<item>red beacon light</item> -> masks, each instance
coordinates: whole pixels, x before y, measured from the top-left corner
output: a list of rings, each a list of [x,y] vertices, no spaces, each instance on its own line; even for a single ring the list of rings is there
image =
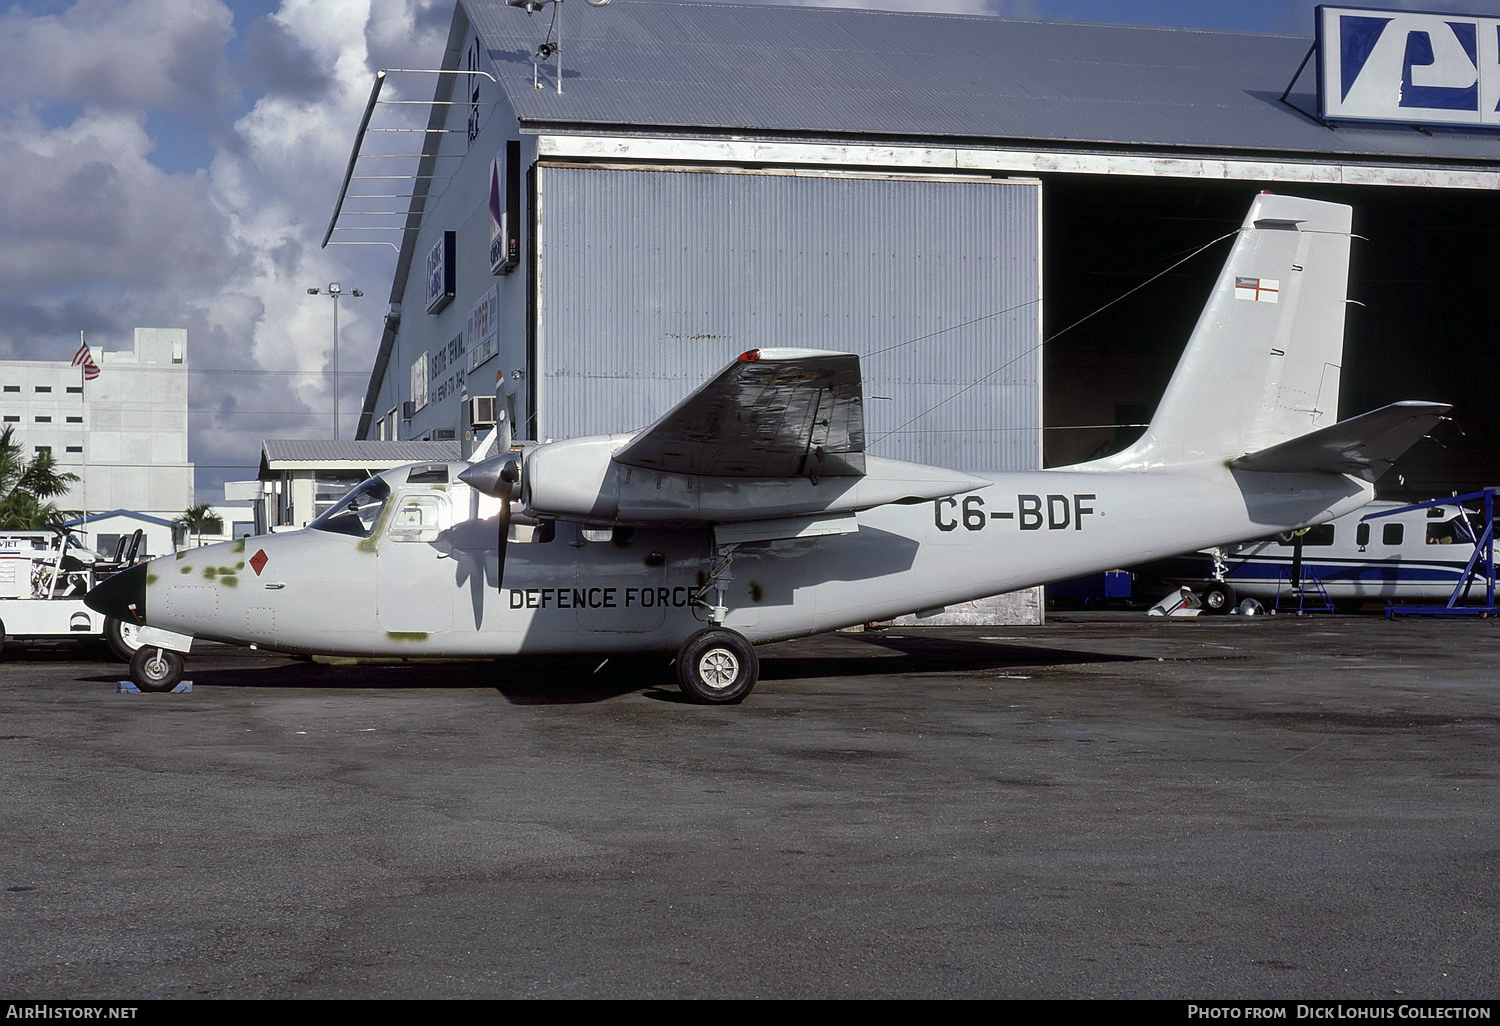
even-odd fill
[[[737,361],[744,362],[754,362],[760,360],[761,351],[758,349],[751,349],[740,354]]]

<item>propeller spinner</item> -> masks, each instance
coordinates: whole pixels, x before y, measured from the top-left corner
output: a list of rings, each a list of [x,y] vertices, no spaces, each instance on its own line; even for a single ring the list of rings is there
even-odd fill
[[[458,479],[476,491],[502,500],[498,524],[498,562],[496,578],[497,589],[503,586],[506,555],[508,545],[512,500],[520,497],[521,465],[513,454],[503,453],[472,465],[459,473]]]

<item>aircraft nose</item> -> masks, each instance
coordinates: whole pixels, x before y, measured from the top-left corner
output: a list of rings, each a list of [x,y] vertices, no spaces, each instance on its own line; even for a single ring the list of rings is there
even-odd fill
[[[148,564],[140,563],[109,577],[90,590],[84,599],[86,605],[95,611],[127,623],[142,624],[146,622],[145,598]]]

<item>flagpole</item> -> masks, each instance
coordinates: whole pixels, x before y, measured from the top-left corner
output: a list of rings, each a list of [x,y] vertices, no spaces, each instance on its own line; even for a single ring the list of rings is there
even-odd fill
[[[82,464],[81,487],[83,530],[83,538],[88,541],[87,465],[90,427],[87,411],[86,376],[86,361],[79,364],[80,380],[81,412],[84,418],[84,435],[81,446]],[[86,347],[84,331],[80,329],[80,347]]]

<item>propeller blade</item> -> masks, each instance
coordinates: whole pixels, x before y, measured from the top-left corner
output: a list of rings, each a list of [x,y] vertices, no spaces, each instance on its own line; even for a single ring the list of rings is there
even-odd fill
[[[496,586],[498,592],[503,587],[504,571],[508,547],[509,531],[511,515],[511,500],[507,495],[502,501],[501,510],[498,520],[498,542],[497,573]]]

